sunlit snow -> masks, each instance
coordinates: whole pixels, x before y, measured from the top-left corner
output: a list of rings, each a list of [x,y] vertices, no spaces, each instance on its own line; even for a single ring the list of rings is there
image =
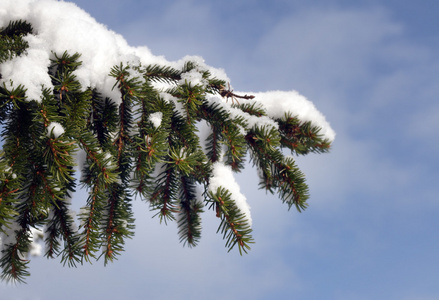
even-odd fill
[[[72,54],[77,52],[81,54],[82,65],[74,72],[84,90],[88,87],[97,88],[103,95],[118,101],[120,95],[117,89],[112,89],[116,79],[108,75],[112,67],[122,62],[135,65],[140,63],[144,65],[154,64],[167,65],[181,69],[187,60],[194,61],[200,69],[209,70],[212,76],[225,80],[230,81],[222,69],[214,68],[205,64],[203,58],[196,56],[187,56],[176,62],[167,61],[163,56],[154,56],[147,47],[131,47],[122,36],[110,30],[104,25],[99,23],[87,13],[72,3],[52,0],[37,1],[33,0],[2,0],[0,4],[0,27],[6,27],[10,21],[22,19],[27,20],[31,23],[34,29],[35,35],[25,37],[29,44],[27,54],[15,58],[0,65],[0,71],[3,77],[0,82],[8,82],[12,80],[15,86],[22,84],[27,87],[27,98],[39,101],[42,95],[41,86],[52,87],[51,81],[47,73],[47,69],[54,54],[61,55],[66,51]],[[336,135],[324,117],[314,106],[311,102],[295,91],[284,92],[278,91],[274,92],[242,93],[256,95],[254,101],[260,102],[267,110],[270,117],[281,117],[285,111],[290,111],[304,121],[311,121],[322,128],[322,132],[331,142]],[[181,80],[193,80],[195,84],[204,84],[198,73],[190,72]]]
[[[60,123],[56,122],[51,122],[47,127],[47,135],[49,136],[53,134],[55,138],[57,138],[64,133],[65,130],[64,129]]]
[[[154,127],[157,128],[161,125],[163,114],[162,112],[156,112],[151,114],[150,113],[149,119],[153,124]]]
[[[240,188],[239,184],[235,180],[233,172],[230,166],[225,165],[221,162],[213,163],[213,174],[210,180],[209,191],[215,193],[219,187],[227,187],[232,196],[232,198],[235,202],[240,211],[244,213],[246,216],[250,226],[252,225],[252,220],[250,212],[250,207],[247,202],[245,196],[240,192]]]

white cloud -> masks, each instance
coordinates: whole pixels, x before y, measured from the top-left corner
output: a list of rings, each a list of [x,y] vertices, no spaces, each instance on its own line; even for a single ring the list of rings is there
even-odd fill
[[[390,22],[385,12],[379,9],[367,10],[332,10],[314,9],[306,11],[299,11],[279,21],[276,26],[260,39],[256,54],[260,58],[274,64],[273,69],[282,69],[286,72],[295,74],[294,78],[313,77],[309,82],[316,85],[323,83],[332,85],[332,88],[343,87],[350,83],[369,75],[372,67],[371,60],[376,59],[383,46],[396,35],[400,35],[402,28],[398,24]]]

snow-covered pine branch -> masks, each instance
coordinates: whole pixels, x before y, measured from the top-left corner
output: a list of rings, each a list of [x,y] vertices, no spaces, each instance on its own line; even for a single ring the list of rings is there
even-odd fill
[[[301,210],[307,206],[308,190],[303,174],[296,165],[293,158],[284,156],[282,148],[289,149],[293,154],[320,153],[328,151],[335,134],[324,117],[310,101],[294,91],[250,92],[236,92],[231,89],[229,79],[224,71],[207,65],[201,57],[188,56],[178,61],[167,61],[163,56],[155,56],[145,47],[132,47],[119,35],[109,30],[74,4],[52,0],[3,0],[0,4],[0,120],[2,144],[0,155],[0,261],[3,279],[23,281],[28,274],[26,254],[39,252],[35,236],[36,229],[43,229],[47,257],[62,255],[62,262],[74,265],[103,255],[106,262],[115,259],[123,250],[124,240],[133,235],[134,221],[131,206],[135,193],[145,199],[162,221],[178,220],[180,241],[194,247],[201,237],[201,214],[206,204],[220,220],[219,229],[229,250],[236,246],[246,253],[252,241],[250,207],[233,176],[245,167],[245,157],[249,154],[260,176],[260,186],[278,194],[282,201]],[[87,189],[89,197],[77,217],[70,204],[78,187]]]

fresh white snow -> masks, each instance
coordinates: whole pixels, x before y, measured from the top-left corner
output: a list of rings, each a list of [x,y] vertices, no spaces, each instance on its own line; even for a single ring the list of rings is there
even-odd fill
[[[108,75],[113,66],[123,63],[136,65],[140,63],[144,65],[154,64],[167,65],[180,69],[188,59],[195,62],[200,70],[209,70],[213,76],[230,82],[223,69],[214,68],[205,64],[204,59],[198,56],[187,56],[175,62],[168,61],[162,56],[154,56],[147,47],[131,47],[122,36],[110,30],[104,25],[99,23],[87,13],[74,4],[68,2],[52,0],[1,0],[0,5],[0,28],[8,25],[9,21],[21,19],[27,20],[32,24],[35,34],[24,37],[30,46],[26,54],[1,64],[0,68],[3,78],[0,82],[13,82],[14,86],[23,85],[27,88],[27,98],[39,101],[42,95],[41,86],[52,88],[51,82],[46,70],[50,63],[50,58],[54,58],[52,51],[58,55],[62,55],[65,50],[72,54],[77,52],[81,54],[82,65],[74,72],[84,90],[88,87],[97,88],[101,93],[117,102],[121,95],[117,89],[112,89],[116,80]],[[273,92],[241,93],[254,95],[257,102],[262,103],[267,110],[270,117],[281,117],[286,111],[290,111],[304,121],[313,121],[315,125],[322,127],[321,133],[331,141],[335,138],[335,133],[323,116],[310,101],[295,91],[271,91]],[[188,80],[194,84],[205,84],[199,73],[194,70],[184,75],[181,81]],[[248,118],[251,125],[253,118]],[[261,119],[253,122],[259,122],[264,121]]]
[[[236,181],[231,167],[226,165],[222,162],[217,162],[213,164],[213,174],[210,180],[209,187],[209,191],[215,193],[219,187],[225,187],[232,194],[232,198],[235,202],[240,211],[246,215],[248,221],[250,226],[252,225],[252,220],[250,212],[250,207],[247,202],[245,197],[240,191],[240,186]]]
[[[313,124],[322,128],[320,133],[329,140],[332,141],[335,139],[335,133],[326,120],[323,114],[317,110],[313,103],[297,92],[298,91],[275,91],[250,93],[246,92],[247,93],[255,96],[255,102],[262,104],[266,111],[268,116],[272,118],[282,118],[286,112],[291,112],[295,116],[302,121],[312,121]]]
[[[161,112],[156,112],[151,114],[150,113],[149,119],[153,124],[154,127],[157,128],[161,125],[162,120],[163,116],[163,113]]]
[[[52,133],[56,139],[57,138],[65,132],[65,131],[61,124],[57,122],[52,122],[48,124],[47,129],[47,136],[51,136]]]

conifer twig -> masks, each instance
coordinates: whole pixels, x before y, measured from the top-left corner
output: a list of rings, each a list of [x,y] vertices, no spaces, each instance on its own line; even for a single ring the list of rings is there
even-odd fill
[[[256,97],[253,95],[247,95],[247,94],[243,96],[235,94],[231,88],[229,82],[227,90],[222,84],[220,87],[220,88],[219,92],[222,97],[227,99],[227,101],[230,97],[232,99],[232,103],[236,102],[235,101],[239,104],[238,100],[236,98],[248,100],[254,99]]]

